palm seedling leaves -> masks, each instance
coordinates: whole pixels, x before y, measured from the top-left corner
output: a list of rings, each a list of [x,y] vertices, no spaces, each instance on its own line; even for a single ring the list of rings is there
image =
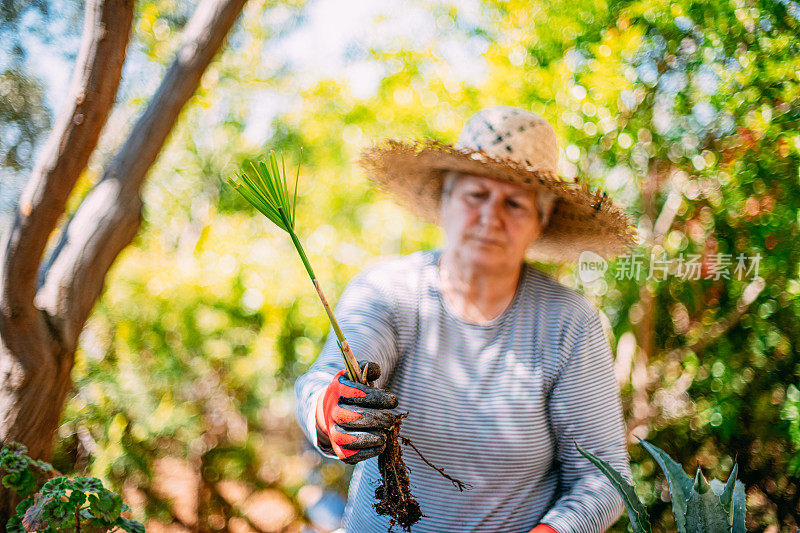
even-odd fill
[[[267,159],[251,165],[253,176],[243,169],[236,173],[236,178],[230,176],[227,182],[260,212],[276,225],[289,234],[331,322],[351,380],[362,382],[360,369],[328,304],[302,246],[295,232],[295,213],[299,172],[298,168],[292,194],[286,178],[285,161],[281,155],[280,164],[274,151],[270,151]]]
[[[243,196],[246,200],[271,221],[290,235],[312,280],[316,278],[302,247],[297,240],[295,232],[295,217],[297,190],[297,186],[299,179],[299,165],[295,178],[294,189],[290,198],[290,192],[286,177],[285,162],[282,156],[279,166],[277,157],[274,151],[270,151],[267,162],[263,160],[252,164],[253,176],[243,169],[237,173],[238,180],[232,177],[228,177],[228,183]]]
[[[256,164],[250,163],[255,175],[251,177],[246,171],[242,170],[237,173],[238,181],[232,177],[228,177],[228,183],[244,196],[247,200],[263,214],[282,229],[288,232],[294,228],[297,186],[299,175],[299,165],[296,177],[293,195],[290,204],[288,184],[286,180],[285,163],[282,157],[280,168],[274,151],[269,152],[269,168],[264,160]]]

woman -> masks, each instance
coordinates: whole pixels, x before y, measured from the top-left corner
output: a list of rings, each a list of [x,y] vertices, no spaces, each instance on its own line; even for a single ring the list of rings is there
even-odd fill
[[[492,107],[477,113],[466,125],[456,147],[434,142],[406,143],[392,141],[367,151],[362,160],[372,179],[423,218],[441,224],[447,237],[444,247],[386,261],[354,277],[337,304],[336,314],[356,356],[370,362],[368,377],[376,380],[374,388],[350,382],[343,374],[334,335],[330,335],[316,364],[296,382],[299,419],[310,440],[324,453],[355,464],[343,528],[349,532],[386,532],[389,523],[371,508],[380,478],[375,457],[383,450],[384,430],[393,422],[392,407],[408,413],[401,430],[430,461],[473,488],[461,493],[413,453],[405,453],[413,492],[425,515],[411,530],[420,532],[471,531],[604,532],[622,513],[622,501],[601,473],[576,451],[576,441],[629,476],[624,426],[609,346],[597,312],[587,299],[523,262],[526,257],[552,261],[575,260],[584,249],[607,256],[623,251],[633,240],[627,218],[602,195],[590,193],[578,184],[566,184],[556,176],[557,146],[553,129],[540,117],[516,108]]]

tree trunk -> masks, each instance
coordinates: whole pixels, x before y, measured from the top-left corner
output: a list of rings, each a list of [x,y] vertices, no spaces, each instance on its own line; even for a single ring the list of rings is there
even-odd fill
[[[52,443],[67,393],[71,386],[70,373],[73,365],[75,346],[67,343],[53,326],[50,316],[35,305],[37,272],[48,238],[61,216],[70,193],[95,147],[101,131],[113,106],[119,83],[133,15],[133,0],[99,0],[86,5],[83,38],[65,110],[59,117],[20,200],[20,206],[3,247],[4,255],[0,264],[0,432],[0,444],[15,441],[26,445],[32,458],[50,459]],[[0,532],[4,530],[18,500],[0,485]]]
[[[194,93],[201,78],[245,4],[247,0],[203,0],[184,30],[182,44],[160,87],[115,157],[108,164],[101,179],[62,229],[59,241],[43,267],[42,260],[47,242],[63,214],[67,200],[96,145],[116,96],[133,16],[133,0],[95,0],[86,6],[84,33],[68,103],[59,119],[20,199],[20,206],[2,248],[4,252],[0,265],[0,444],[15,441],[25,444],[33,458],[49,460],[64,403],[72,384],[70,375],[81,330],[102,291],[106,274],[120,252],[133,240],[140,226],[142,206],[140,191],[147,173],[156,159],[186,102]],[[15,505],[10,493],[0,486],[0,533],[4,532]]]
[[[656,301],[654,292],[644,280],[639,291],[640,320],[635,329],[637,344],[634,356],[631,382],[632,386],[632,411],[628,423],[631,433],[641,438],[647,438],[651,417],[653,413],[649,393],[650,380],[648,374],[648,365],[655,353],[655,337]],[[671,224],[671,216],[668,224],[664,224],[659,228],[659,223],[664,217],[657,217],[656,196],[661,184],[659,177],[660,168],[658,160],[650,160],[648,167],[648,171],[643,180],[641,191],[642,202],[645,216],[649,222],[651,230],[647,249],[652,250],[652,245],[662,241]],[[642,276],[647,276],[649,272],[643,272]]]

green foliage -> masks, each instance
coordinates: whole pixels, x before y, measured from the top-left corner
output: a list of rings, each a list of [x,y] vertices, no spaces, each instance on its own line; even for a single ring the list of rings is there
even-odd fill
[[[41,483],[40,480],[51,475],[53,471],[52,466],[45,462],[31,459],[27,454],[27,447],[18,443],[11,443],[0,448],[0,474],[4,474],[0,479],[5,487],[15,491],[22,498],[29,498]]]
[[[0,73],[0,120],[12,135],[0,140],[0,165],[15,170],[29,168],[32,164],[33,145],[50,126],[50,116],[45,106],[42,88],[36,80],[29,77],[17,66],[13,66]]]
[[[672,509],[679,533],[739,533],[745,531],[745,498],[744,485],[736,479],[737,465],[732,470],[727,481],[724,485],[716,479],[714,484],[709,484],[698,467],[694,480],[686,475],[680,465],[661,449],[642,439],[641,444],[655,458],[668,480],[671,492]],[[600,470],[612,483],[624,500],[628,513],[628,517],[635,533],[646,533],[650,531],[650,525],[646,510],[636,494],[633,486],[626,482],[618,472],[606,462],[576,444],[578,451]]]
[[[34,532],[55,533],[83,527],[101,531],[114,531],[118,529],[132,533],[144,533],[144,525],[121,516],[122,512],[131,511],[120,496],[104,488],[101,481],[95,478],[79,477],[71,479],[64,476],[54,477],[41,484],[41,475],[51,475],[54,471],[49,463],[29,459],[26,446],[16,443],[12,443],[0,448],[0,473],[7,473],[2,479],[3,484],[25,499],[16,507],[16,513],[7,523],[8,532]]]
[[[309,475],[321,486],[345,486],[346,469],[304,453],[292,414],[291,383],[313,361],[328,331],[327,318],[312,294],[288,239],[220,178],[257,160],[269,145],[310,176],[297,189],[297,223],[302,227],[310,263],[330,287],[331,302],[355,273],[383,256],[408,253],[441,243],[439,230],[414,219],[368,185],[353,163],[362,147],[382,137],[456,139],[465,119],[484,105],[505,104],[529,108],[553,122],[560,138],[562,174],[587,179],[629,210],[642,233],[643,272],[637,280],[618,278],[623,262],[612,262],[603,284],[582,289],[609,317],[616,340],[633,335],[636,349],[647,351],[646,367],[636,370],[652,382],[632,384],[629,367],[620,369],[629,428],[655,445],[675,450],[673,463],[635,447],[630,451],[638,496],[649,508],[654,532],[676,531],[679,526],[664,493],[693,494],[693,481],[676,465],[702,463],[712,477],[722,477],[734,465],[719,450],[736,455],[741,477],[752,495],[747,518],[752,531],[774,524],[794,531],[800,497],[800,289],[798,219],[800,208],[800,56],[796,7],[790,2],[714,2],[643,0],[621,2],[479,1],[474,10],[446,2],[424,3],[417,27],[429,29],[431,38],[394,32],[398,17],[383,14],[367,22],[349,46],[344,68],[377,69],[374,90],[358,92],[345,73],[319,77],[316,63],[306,70],[278,53],[295,31],[313,19],[314,2],[260,4],[244,12],[227,48],[213,63],[148,177],[142,231],[109,272],[105,291],[85,328],[74,369],[75,393],[69,400],[59,435],[57,467],[63,472],[88,471],[120,491],[124,483],[143,494],[135,516],[170,523],[179,511],[157,491],[163,457],[180,459],[198,478],[197,515],[237,519],[240,510],[212,492],[219,482],[234,479],[256,488],[273,487],[294,504]],[[194,4],[169,0],[138,1],[131,58],[139,60],[120,96],[120,116],[136,115],[151,95],[150,75],[168,62]],[[661,253],[671,260],[696,255],[706,274],[716,254],[761,256],[762,290],[748,277],[685,279],[677,275],[645,279]],[[6,81],[27,91],[25,113],[44,125],[40,90]],[[566,284],[578,287],[572,265],[538,265]],[[744,518],[743,488],[735,484],[734,513]],[[81,181],[84,191],[96,180],[97,168],[90,167]],[[655,464],[674,473],[662,482]],[[659,238],[652,237],[658,219],[666,228]]]
[[[350,378],[360,382],[360,374],[358,370],[358,363],[350,350],[334,314],[324,295],[304,250],[295,232],[295,212],[297,196],[297,186],[300,170],[298,166],[293,195],[291,197],[286,178],[285,163],[282,157],[280,167],[274,151],[269,151],[268,164],[262,161],[255,165],[251,165],[255,173],[255,177],[250,177],[244,169],[237,173],[239,180],[229,178],[228,183],[232,186],[250,203],[275,224],[289,234],[308,274],[316,289],[337,337],[337,342]]]
[[[614,469],[610,464],[591,453],[584,450],[576,444],[578,451],[600,470],[612,483],[622,497],[627,510],[629,519],[633,528],[636,533],[650,533],[651,527],[645,506],[641,502],[635,492],[635,488],[624,479],[619,472]]]
[[[288,233],[292,233],[295,228],[295,211],[299,173],[299,166],[295,177],[294,191],[291,195],[286,178],[285,163],[282,157],[280,167],[274,151],[270,151],[267,161],[263,160],[251,165],[255,176],[250,176],[245,168],[237,173],[239,180],[230,177],[227,182],[232,186],[251,204],[276,225]]]

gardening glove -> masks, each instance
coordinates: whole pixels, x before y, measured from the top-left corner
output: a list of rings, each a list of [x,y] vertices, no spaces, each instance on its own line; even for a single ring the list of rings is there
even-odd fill
[[[546,524],[539,524],[530,531],[529,533],[558,533],[557,531],[550,526]]]
[[[373,362],[360,361],[359,366],[369,385],[362,384],[349,380],[345,370],[338,372],[318,401],[316,415],[318,428],[329,438],[331,447],[336,455],[344,462],[351,464],[379,455],[385,449],[386,431],[396,422],[396,416],[389,411],[397,406],[398,400],[393,394],[370,386],[380,375],[380,366]]]

